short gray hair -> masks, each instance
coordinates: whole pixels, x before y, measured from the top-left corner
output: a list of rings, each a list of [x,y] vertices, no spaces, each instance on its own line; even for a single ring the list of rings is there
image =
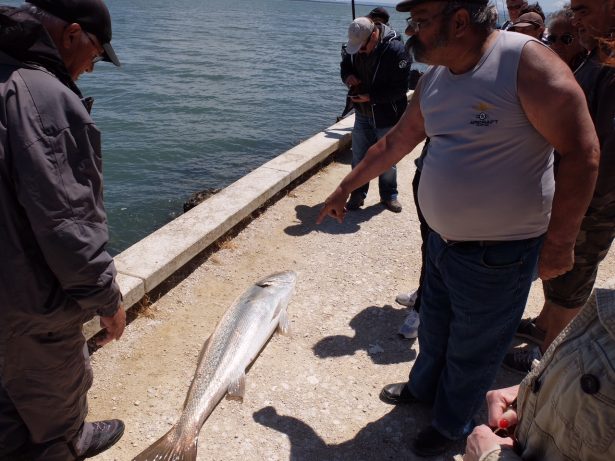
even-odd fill
[[[497,11],[491,4],[487,3],[482,4],[475,2],[460,0],[453,1],[449,1],[443,11],[444,16],[449,16],[460,9],[464,9],[467,10],[470,16],[470,24],[484,32],[490,32],[496,28],[497,18]]]
[[[562,21],[567,24],[571,24],[574,17],[574,13],[571,8],[569,4],[565,4],[563,8],[549,15],[548,22],[549,27],[553,22]]]

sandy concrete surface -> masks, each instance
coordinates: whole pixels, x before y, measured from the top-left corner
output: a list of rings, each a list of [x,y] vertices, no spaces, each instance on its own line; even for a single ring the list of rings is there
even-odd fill
[[[382,385],[405,380],[418,350],[418,342],[400,339],[396,333],[407,312],[394,302],[397,292],[416,288],[420,267],[420,237],[410,189],[417,149],[399,164],[398,179],[403,212],[394,215],[378,204],[377,181],[373,181],[364,209],[349,214],[343,225],[329,219],[319,227],[314,222],[322,202],[349,170],[347,155],[293,190],[263,213],[217,252],[193,266],[195,270],[168,283],[171,288],[129,325],[122,339],[95,352],[92,357],[96,381],[90,393],[90,420],[121,418],[126,424],[126,434],[115,447],[98,456],[97,460],[129,460],[161,436],[177,421],[196,366],[199,351],[228,306],[257,279],[276,271],[292,269],[299,273],[296,291],[289,308],[293,336],[274,336],[247,374],[245,402],[223,400],[203,426],[199,440],[198,460],[418,460],[408,448],[414,435],[429,422],[429,408],[418,406],[395,408],[377,399]],[[542,302],[541,284],[534,283],[527,309],[528,313],[538,313]],[[615,260],[610,253],[599,274],[599,283],[615,275]],[[521,378],[501,370],[496,386],[515,384]],[[450,452],[434,459],[450,460],[464,451],[462,442]]]

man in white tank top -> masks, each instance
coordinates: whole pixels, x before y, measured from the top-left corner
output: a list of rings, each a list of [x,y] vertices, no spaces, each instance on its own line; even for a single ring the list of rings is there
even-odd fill
[[[365,158],[326,200],[317,222],[329,215],[343,222],[346,200],[350,192],[390,168],[428,136],[430,142],[419,186],[419,203],[430,229],[419,331],[420,351],[407,382],[384,386],[380,398],[390,404],[425,403],[433,407],[431,424],[419,432],[410,448],[421,457],[442,454],[473,431],[474,418],[510,344],[522,314],[537,265],[540,278],[550,279],[572,268],[574,242],[592,194],[597,172],[599,147],[584,96],[569,68],[550,50],[535,39],[518,33],[496,31],[493,10],[486,0],[406,0],[397,5],[397,11],[410,11],[409,26],[415,31],[410,40],[415,60],[433,65],[421,79],[405,113],[396,126],[368,151]],[[553,180],[553,147],[562,155],[556,185]]]

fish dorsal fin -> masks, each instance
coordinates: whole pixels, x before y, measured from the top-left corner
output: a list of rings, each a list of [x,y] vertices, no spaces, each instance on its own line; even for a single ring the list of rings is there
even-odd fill
[[[245,374],[243,371],[239,376],[231,380],[227,392],[226,398],[230,400],[236,400],[243,401],[244,396],[245,392]]]
[[[285,336],[290,336],[290,322],[287,310],[286,309],[282,309],[279,314],[279,321],[277,329],[278,333]]]
[[[203,357],[208,347],[211,337],[205,341],[205,342],[201,349],[197,362],[197,367],[198,369],[198,364],[200,364],[203,359]],[[182,408],[186,408],[188,401],[189,396],[190,396],[195,379],[194,380],[194,376],[190,386],[185,398],[184,403]]]

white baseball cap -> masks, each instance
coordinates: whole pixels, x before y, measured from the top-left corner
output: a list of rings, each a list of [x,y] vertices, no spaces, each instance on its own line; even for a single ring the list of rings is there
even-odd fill
[[[349,54],[356,54],[365,43],[374,30],[375,25],[368,17],[359,17],[351,23],[348,29],[348,40],[346,50]]]

